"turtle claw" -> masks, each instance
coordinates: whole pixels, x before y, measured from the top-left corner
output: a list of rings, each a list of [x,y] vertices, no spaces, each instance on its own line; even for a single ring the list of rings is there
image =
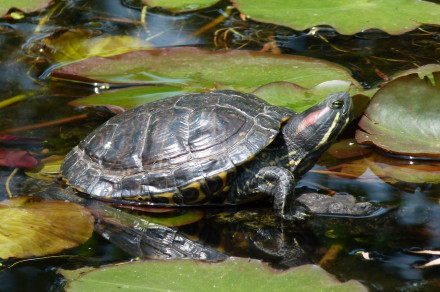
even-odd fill
[[[307,212],[306,208],[305,208],[301,206],[296,206],[289,212],[285,212],[281,214],[281,216],[284,220],[288,221],[292,221],[301,222],[306,221],[310,216],[309,212]]]

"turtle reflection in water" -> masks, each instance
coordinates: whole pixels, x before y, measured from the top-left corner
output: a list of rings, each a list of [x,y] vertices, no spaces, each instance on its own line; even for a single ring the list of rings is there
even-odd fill
[[[253,95],[228,90],[205,93],[189,93],[146,104],[113,117],[95,130],[68,154],[61,168],[63,179],[76,190],[101,200],[120,201],[152,205],[169,206],[239,204],[266,197],[273,198],[273,208],[284,218],[291,219],[293,213],[295,180],[309,170],[324,151],[328,148],[352,117],[353,106],[349,94],[345,92],[332,94],[323,101],[300,114],[284,108],[273,106]]]

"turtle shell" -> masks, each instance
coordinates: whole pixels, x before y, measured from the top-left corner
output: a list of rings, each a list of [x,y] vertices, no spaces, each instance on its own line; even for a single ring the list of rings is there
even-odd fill
[[[270,143],[278,133],[282,122],[290,118],[295,113],[287,109],[273,106],[252,95],[226,90],[207,93],[191,93],[177,96],[146,104],[127,111],[110,119],[91,133],[68,154],[61,167],[62,176],[67,183],[77,189],[94,197],[115,200],[134,200],[148,203],[177,204],[201,204],[209,202],[219,202],[222,193],[228,190],[235,175],[236,167],[250,160]]]

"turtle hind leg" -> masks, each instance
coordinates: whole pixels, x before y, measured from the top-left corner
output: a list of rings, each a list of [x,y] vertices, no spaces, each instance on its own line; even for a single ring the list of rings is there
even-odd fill
[[[274,166],[268,166],[260,169],[251,176],[246,171],[238,177],[233,187],[228,195],[228,201],[232,203],[242,203],[257,198],[262,195],[268,196],[273,198],[273,206],[283,218],[288,219],[292,218],[295,197],[294,193],[295,189],[295,183],[294,178],[291,172],[285,168]]]

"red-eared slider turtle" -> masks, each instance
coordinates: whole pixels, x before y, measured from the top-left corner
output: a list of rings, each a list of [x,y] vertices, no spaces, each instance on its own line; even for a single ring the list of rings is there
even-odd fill
[[[238,204],[269,196],[273,198],[274,206],[284,217],[289,217],[293,203],[295,180],[311,168],[322,153],[327,149],[351,118],[352,112],[352,102],[348,93],[334,93],[318,104],[300,114],[284,108],[273,106],[255,96],[234,91],[225,90],[206,93],[189,93],[146,104],[113,117],[90,134],[69,153],[61,167],[62,176],[66,182],[74,188],[95,198],[104,200],[137,202],[144,204],[165,206],[215,204]]]

